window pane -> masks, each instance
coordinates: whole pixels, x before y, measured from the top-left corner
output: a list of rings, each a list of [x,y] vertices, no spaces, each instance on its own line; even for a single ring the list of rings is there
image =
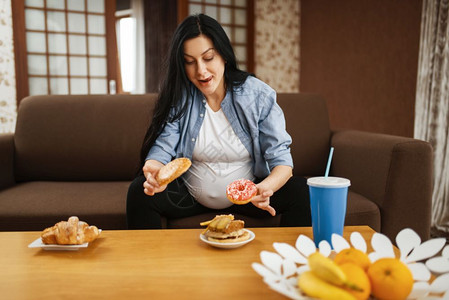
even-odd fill
[[[65,17],[64,13],[60,12],[47,11],[47,29],[50,31],[65,31],[66,29]]]
[[[46,75],[47,73],[47,65],[46,56],[44,55],[28,55],[28,73],[31,75]]]
[[[220,1],[221,5],[231,5],[232,4],[232,0],[222,0]]]
[[[246,47],[242,46],[235,46],[234,48],[235,54],[237,58],[237,60],[242,61],[246,61]]]
[[[104,58],[90,58],[89,61],[89,71],[91,76],[107,76],[107,72],[106,59]]]
[[[217,0],[208,0],[204,1],[207,3],[217,4]]]
[[[205,14],[215,19],[217,19],[217,7],[215,6],[205,6]]]
[[[44,1],[42,0],[26,0],[25,3],[26,6],[43,7],[44,5]]]
[[[225,24],[230,24],[231,22],[231,17],[232,13],[230,8],[222,7],[220,9],[220,23]]]
[[[69,35],[69,50],[70,54],[78,54],[85,55],[87,51],[86,42],[86,37],[82,35]]]
[[[105,17],[103,16],[92,15],[88,15],[88,33],[91,34],[105,34]]]
[[[242,7],[246,7],[246,0],[234,0],[234,4],[237,6]]]
[[[88,0],[87,5],[87,11],[89,12],[93,12],[104,13],[104,0]]]
[[[235,28],[235,37],[234,42],[239,43],[245,43],[247,42],[246,37],[246,28]]]
[[[68,94],[68,78],[51,78],[50,81],[50,94]]]
[[[76,0],[66,0],[68,1],[67,4],[69,10],[82,11],[86,10],[85,9],[84,5],[84,1]]]
[[[48,42],[49,52],[52,53],[66,54],[67,53],[66,36],[65,34],[53,34],[49,33],[48,36]]]
[[[87,79],[83,78],[71,78],[70,80],[71,90],[71,94],[88,94],[88,84]]]
[[[50,55],[49,58],[49,74],[52,75],[58,75],[67,76],[68,73],[67,68],[67,64],[68,64],[66,56],[56,56]]]
[[[31,9],[25,9],[26,29],[39,30],[45,30],[45,23],[44,12],[43,10]]]
[[[201,5],[193,4],[189,4],[189,13],[190,15],[200,13],[202,13],[202,9]]]
[[[93,94],[107,94],[107,80],[105,79],[97,79],[93,78],[95,79],[90,79],[90,93]]]
[[[40,78],[30,77],[29,80],[29,89],[30,95],[44,95],[48,94],[47,81],[47,79],[45,78]]]
[[[89,54],[92,55],[106,55],[106,39],[103,37],[88,36],[90,37],[88,38],[89,44]]]
[[[246,25],[246,10],[242,9],[236,9],[235,12],[235,24],[240,25]]]
[[[29,32],[26,33],[27,45],[27,50],[30,52],[46,52],[46,43],[45,34],[41,33]]]
[[[75,76],[87,76],[87,59],[84,57],[70,57],[70,75]]]
[[[46,2],[47,8],[62,9],[66,8],[65,7],[65,1],[57,0],[46,0]]]
[[[120,62],[120,69],[122,81],[122,87],[124,91],[128,92],[132,91],[136,89],[136,60],[134,54],[136,50],[135,35],[130,33],[135,32],[135,24],[134,19],[130,18],[122,18],[120,21],[120,42],[119,46]]]
[[[228,37],[231,41],[233,40],[231,27],[227,26],[223,26],[223,28],[226,33]]]
[[[85,21],[85,17],[83,14],[75,13],[68,13],[68,32],[84,33],[86,32]]]

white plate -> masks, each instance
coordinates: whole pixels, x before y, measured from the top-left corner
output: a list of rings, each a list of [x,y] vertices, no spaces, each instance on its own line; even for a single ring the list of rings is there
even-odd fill
[[[28,245],[29,248],[41,248],[45,250],[53,250],[70,251],[74,251],[78,250],[82,248],[87,248],[89,244],[90,243],[86,243],[78,245],[66,245],[48,244],[44,244],[41,239],[40,237]],[[100,234],[101,233],[102,229],[99,229]]]
[[[200,234],[200,239],[204,242],[214,247],[226,249],[231,249],[240,247],[250,242],[255,239],[255,234],[251,231],[247,229],[243,229],[250,234],[250,238],[248,240],[232,243],[223,243],[210,241],[202,234]]]

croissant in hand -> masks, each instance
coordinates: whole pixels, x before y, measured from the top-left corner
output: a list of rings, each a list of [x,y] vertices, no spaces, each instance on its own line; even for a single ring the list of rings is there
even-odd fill
[[[73,245],[77,245],[93,241],[99,236],[100,232],[96,226],[89,226],[86,222],[80,221],[77,216],[72,216],[67,221],[63,221],[59,222],[52,227],[47,228],[42,232],[41,237],[43,243],[46,244]]]

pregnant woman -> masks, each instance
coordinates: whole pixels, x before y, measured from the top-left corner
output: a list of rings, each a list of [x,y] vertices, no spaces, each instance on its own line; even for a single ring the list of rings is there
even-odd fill
[[[293,160],[290,152],[291,136],[286,132],[284,115],[276,100],[276,92],[268,85],[247,72],[238,69],[234,52],[226,33],[217,21],[203,14],[188,16],[177,28],[172,39],[165,73],[155,110],[142,147],[142,171],[129,187],[127,202],[127,221],[130,229],[161,228],[161,216],[172,218],[186,217],[206,212],[227,213],[237,213],[258,218],[264,218],[281,214],[281,226],[310,226],[311,222],[308,189],[305,178],[292,176]],[[235,205],[226,198],[226,187],[237,179],[245,179],[256,183],[256,193],[247,204]],[[193,162],[189,169],[177,180],[165,185],[158,184],[156,178],[160,169],[175,158],[186,157]]]

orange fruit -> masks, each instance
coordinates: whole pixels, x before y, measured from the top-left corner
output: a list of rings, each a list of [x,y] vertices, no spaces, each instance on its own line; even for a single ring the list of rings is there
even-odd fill
[[[352,294],[356,299],[361,300],[365,300],[369,298],[371,291],[371,285],[369,277],[361,267],[353,263],[344,263],[339,266],[343,271],[347,277],[347,281],[350,285],[350,287],[346,287],[345,290]]]
[[[354,248],[347,248],[337,253],[333,261],[339,265],[340,265],[344,263],[353,263],[359,266],[365,271],[367,270],[371,263],[369,258],[367,254],[358,249]]]
[[[412,274],[406,265],[396,258],[382,258],[373,263],[368,269],[367,273],[371,283],[372,295],[381,300],[388,299],[395,300],[406,299],[412,289],[414,282]]]

